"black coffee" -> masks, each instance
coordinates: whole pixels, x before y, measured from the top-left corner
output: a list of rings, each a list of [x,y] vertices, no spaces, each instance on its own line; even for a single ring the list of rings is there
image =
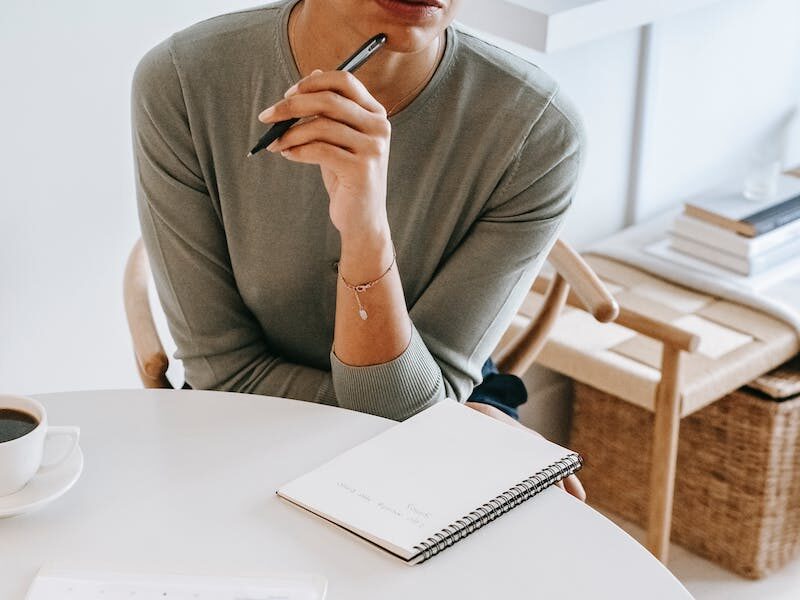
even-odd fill
[[[0,443],[16,439],[25,435],[35,429],[39,423],[36,417],[25,412],[13,409],[0,408]]]

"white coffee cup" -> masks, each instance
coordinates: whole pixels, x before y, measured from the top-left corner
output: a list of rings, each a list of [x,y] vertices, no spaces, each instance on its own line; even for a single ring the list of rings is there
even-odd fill
[[[78,444],[80,431],[78,427],[66,426],[57,427],[48,426],[46,411],[38,401],[28,397],[0,394],[0,409],[10,409],[27,413],[35,418],[38,423],[31,431],[20,437],[0,443],[0,496],[12,494],[23,488],[35,475],[53,470],[67,460],[76,450]],[[70,437],[70,442],[62,456],[51,462],[43,463],[43,457],[45,441],[56,436]]]

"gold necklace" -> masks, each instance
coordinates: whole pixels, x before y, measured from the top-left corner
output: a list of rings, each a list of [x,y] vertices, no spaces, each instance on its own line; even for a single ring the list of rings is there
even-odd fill
[[[421,82],[417,86],[404,96],[387,111],[387,118],[395,114],[397,109],[410,97],[414,96],[418,92],[428,83],[441,59],[442,44],[441,39],[441,33],[437,38],[437,46],[436,57],[431,68],[427,73]]]
[[[442,49],[441,33],[437,38],[437,47],[436,58],[433,62],[431,69],[426,74],[421,83],[406,94],[387,111],[387,117],[391,117],[404,102],[422,89],[430,80],[441,59]],[[297,16],[293,14],[290,16],[289,33],[290,49],[292,45],[292,40],[296,40],[296,35],[295,31]],[[298,69],[299,72],[299,64]]]

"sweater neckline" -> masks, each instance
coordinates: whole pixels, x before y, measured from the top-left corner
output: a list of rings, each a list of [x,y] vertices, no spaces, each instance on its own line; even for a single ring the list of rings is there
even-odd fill
[[[434,73],[426,85],[408,105],[388,118],[393,125],[397,125],[412,117],[422,109],[429,99],[434,96],[441,83],[450,72],[458,42],[456,29],[450,24],[445,31],[445,50]],[[299,80],[301,76],[290,45],[288,29],[289,19],[292,9],[300,0],[286,0],[280,10],[279,17],[276,21],[275,40],[287,82],[287,88]]]

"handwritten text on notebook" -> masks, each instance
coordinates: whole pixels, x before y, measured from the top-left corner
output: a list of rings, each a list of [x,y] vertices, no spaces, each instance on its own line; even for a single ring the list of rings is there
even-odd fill
[[[423,510],[411,503],[406,504],[404,508],[391,505],[381,500],[376,499],[352,485],[345,482],[339,481],[337,484],[338,487],[348,492],[360,500],[384,512],[387,516],[391,516],[411,524],[419,528],[424,528],[426,523],[431,517],[431,513]]]

